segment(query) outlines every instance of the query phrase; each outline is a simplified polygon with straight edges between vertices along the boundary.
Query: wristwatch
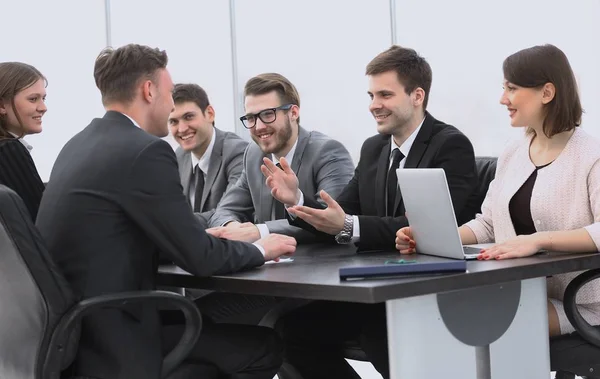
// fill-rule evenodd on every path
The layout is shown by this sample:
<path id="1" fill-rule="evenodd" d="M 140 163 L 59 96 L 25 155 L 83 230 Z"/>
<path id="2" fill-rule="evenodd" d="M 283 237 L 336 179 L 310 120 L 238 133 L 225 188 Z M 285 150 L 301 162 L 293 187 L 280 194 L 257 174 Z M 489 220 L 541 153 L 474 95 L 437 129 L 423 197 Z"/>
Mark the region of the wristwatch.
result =
<path id="1" fill-rule="evenodd" d="M 353 235 L 353 216 L 349 215 L 345 215 L 344 224 L 342 231 L 339 232 L 335 237 L 336 242 L 339 244 L 346 244 L 350 243 Z"/>

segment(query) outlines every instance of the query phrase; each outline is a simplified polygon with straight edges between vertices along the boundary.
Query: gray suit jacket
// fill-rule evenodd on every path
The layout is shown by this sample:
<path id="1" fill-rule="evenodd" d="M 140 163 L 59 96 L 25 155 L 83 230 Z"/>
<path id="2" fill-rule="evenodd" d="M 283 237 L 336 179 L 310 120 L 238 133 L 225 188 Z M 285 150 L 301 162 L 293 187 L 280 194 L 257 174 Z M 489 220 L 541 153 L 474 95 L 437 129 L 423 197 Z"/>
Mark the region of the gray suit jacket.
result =
<path id="1" fill-rule="evenodd" d="M 206 174 L 206 178 L 204 190 L 201 200 L 201 215 L 207 222 L 219 202 L 228 188 L 232 187 L 237 181 L 241 175 L 243 155 L 248 143 L 236 134 L 222 131 L 218 128 L 214 128 L 215 134 L 215 142 L 210 159 L 209 169 Z M 180 148 L 177 148 L 176 153 L 181 181 L 186 198 L 190 201 L 190 181 L 193 177 L 191 158 L 191 152 L 187 152 Z"/>
<path id="2" fill-rule="evenodd" d="M 263 157 L 271 158 L 271 154 L 266 154 L 261 151 L 258 145 L 252 143 L 247 148 L 244 156 L 242 173 L 238 181 L 225 195 L 210 219 L 209 226 L 219 226 L 229 221 L 234 220 L 242 222 L 251 221 L 256 224 L 265 223 L 271 233 L 279 233 L 295 237 L 300 242 L 315 240 L 315 234 L 290 225 L 287 219 L 272 220 L 272 209 L 274 201 L 260 169 Z M 324 190 L 335 199 L 352 178 L 354 167 L 350 154 L 341 143 L 317 131 L 308 132 L 300 126 L 298 140 L 292 163 L 292 168 L 298 177 L 300 188 L 305 196 L 311 196 L 318 201 L 322 201 L 318 195 L 320 190 Z"/>

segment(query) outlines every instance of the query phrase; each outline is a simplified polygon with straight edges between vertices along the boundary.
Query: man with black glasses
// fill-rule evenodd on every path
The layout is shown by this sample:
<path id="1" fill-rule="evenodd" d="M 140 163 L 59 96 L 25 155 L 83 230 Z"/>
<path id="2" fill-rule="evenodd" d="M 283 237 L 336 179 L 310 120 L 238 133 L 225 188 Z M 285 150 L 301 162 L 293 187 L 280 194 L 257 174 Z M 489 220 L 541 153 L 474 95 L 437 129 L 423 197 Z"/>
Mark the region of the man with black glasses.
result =
<path id="1" fill-rule="evenodd" d="M 260 168 L 265 157 L 277 164 L 284 156 L 296 173 L 303 196 L 310 196 L 312 201 L 321 201 L 317 194 L 322 190 L 336 197 L 351 179 L 354 169 L 352 160 L 348 152 L 342 144 L 317 131 L 308 131 L 300 126 L 300 100 L 296 87 L 287 79 L 278 73 L 265 73 L 252 78 L 245 84 L 245 115 L 239 119 L 249 131 L 254 142 L 249 145 L 244 154 L 242 173 L 236 184 L 227 190 L 210 219 L 210 234 L 230 240 L 255 241 L 274 232 L 292 236 L 299 242 L 311 242 L 323 237 L 290 224 L 286 218 L 284 205 L 273 199 Z M 231 293 L 215 292 L 197 299 L 196 303 L 205 316 L 217 322 L 256 324 L 269 309 L 282 300 L 264 296 L 250 296 Z"/>
<path id="2" fill-rule="evenodd" d="M 299 126 L 300 116 L 300 100 L 296 88 L 288 79 L 277 73 L 265 73 L 252 78 L 246 83 L 244 91 L 245 101 L 245 115 L 241 117 L 242 124 L 248 129 L 255 144 L 250 144 L 244 155 L 242 174 L 236 185 L 227 191 L 209 222 L 213 232 L 218 232 L 220 237 L 228 239 L 246 241 L 255 241 L 271 233 L 278 233 L 294 236 L 300 243 L 314 240 L 315 234 L 289 224 L 284 211 L 284 205 L 274 200 L 261 172 L 264 156 L 270 159 L 277 165 L 280 158 L 285 157 L 298 177 L 299 186 L 304 196 L 311 196 L 313 201 L 321 201 L 318 194 L 322 189 L 335 198 L 349 182 L 353 174 L 354 166 L 348 151 L 341 143 L 317 131 L 308 131 Z"/>

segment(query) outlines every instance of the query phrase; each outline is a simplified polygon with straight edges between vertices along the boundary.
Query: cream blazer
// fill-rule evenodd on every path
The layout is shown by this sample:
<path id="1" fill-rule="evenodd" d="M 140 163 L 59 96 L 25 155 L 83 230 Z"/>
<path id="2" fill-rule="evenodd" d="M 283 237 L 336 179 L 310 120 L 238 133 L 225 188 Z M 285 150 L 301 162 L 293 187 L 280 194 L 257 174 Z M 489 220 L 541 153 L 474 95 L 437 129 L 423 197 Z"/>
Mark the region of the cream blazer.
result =
<path id="1" fill-rule="evenodd" d="M 531 198 L 531 214 L 537 231 L 561 231 L 585 228 L 596 245 L 596 249 L 600 251 L 600 141 L 577 127 L 561 153 L 552 164 L 539 170 Z M 474 233 L 478 243 L 501 242 L 516 237 L 509 211 L 509 201 L 534 171 L 536 166 L 531 162 L 529 155 L 530 136 L 510 144 L 498 159 L 496 175 L 490 186 L 482 206 L 482 213 L 466 224 Z M 579 291 L 576 303 L 585 304 L 600 312 L 600 279 L 587 284 Z M 579 272 L 574 272 L 554 276 L 547 279 L 548 297 L 562 301 L 566 286 Z"/>

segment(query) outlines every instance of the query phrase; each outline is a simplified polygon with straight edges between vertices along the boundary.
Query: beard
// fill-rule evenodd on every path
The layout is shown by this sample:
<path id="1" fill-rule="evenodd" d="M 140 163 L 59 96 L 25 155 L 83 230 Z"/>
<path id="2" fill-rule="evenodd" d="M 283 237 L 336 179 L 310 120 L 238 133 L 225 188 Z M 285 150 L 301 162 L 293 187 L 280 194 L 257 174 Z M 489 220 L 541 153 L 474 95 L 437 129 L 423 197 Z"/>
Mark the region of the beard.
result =
<path id="1" fill-rule="evenodd" d="M 285 122 L 282 128 L 278 130 L 270 129 L 269 131 L 273 130 L 273 135 L 271 138 L 274 140 L 267 143 L 258 137 L 253 134 L 251 136 L 254 141 L 261 149 L 265 154 L 272 154 L 279 155 L 278 153 L 284 149 L 290 140 L 293 132 L 290 120 L 286 117 Z"/>

